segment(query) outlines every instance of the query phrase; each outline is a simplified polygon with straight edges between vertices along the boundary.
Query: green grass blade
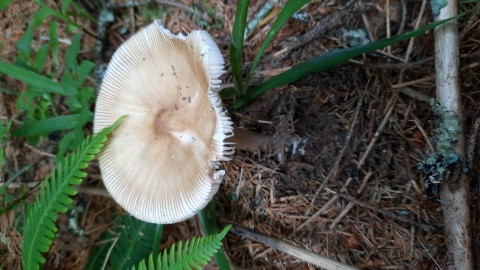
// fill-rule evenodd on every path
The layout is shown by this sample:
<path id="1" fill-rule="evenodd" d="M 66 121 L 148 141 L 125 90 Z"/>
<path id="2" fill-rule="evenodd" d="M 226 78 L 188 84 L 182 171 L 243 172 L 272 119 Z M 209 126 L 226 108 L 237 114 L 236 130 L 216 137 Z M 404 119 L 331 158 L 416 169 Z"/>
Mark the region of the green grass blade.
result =
<path id="1" fill-rule="evenodd" d="M 162 238 L 164 225 L 156 225 L 152 234 L 152 238 L 153 240 L 151 244 L 151 250 L 152 250 L 154 255 L 156 256 L 158 253 L 158 252 Z"/>
<path id="2" fill-rule="evenodd" d="M 6 62 L 0 61 L 0 72 L 22 81 L 28 84 L 39 88 L 51 93 L 65 95 L 65 92 L 63 88 L 59 83 L 54 81 L 51 79 L 24 68 L 11 64 Z"/>
<path id="3" fill-rule="evenodd" d="M 107 140 L 107 137 L 120 123 L 123 117 L 113 125 L 86 139 L 76 151 L 66 156 L 66 158 L 58 163 L 57 167 L 52 173 L 42 184 L 38 195 L 34 203 L 27 206 L 26 222 L 23 235 L 22 245 L 22 268 L 32 270 L 40 269 L 41 264 L 45 263 L 45 259 L 42 254 L 48 251 L 53 241 L 57 229 L 55 222 L 59 213 L 65 213 L 71 205 L 73 201 L 71 197 L 77 193 L 72 187 L 81 183 L 86 174 L 83 170 L 88 166 L 88 162 L 92 160 L 96 154 L 100 152 Z"/>
<path id="4" fill-rule="evenodd" d="M 216 210 L 215 201 L 215 197 L 205 209 L 201 210 L 198 214 L 199 220 L 200 220 L 200 224 L 206 235 L 214 235 L 218 233 L 218 220 Z M 221 270 L 229 270 L 230 266 L 228 261 L 223 251 L 221 249 L 215 253 L 214 257 L 218 265 Z"/>
<path id="5" fill-rule="evenodd" d="M 238 0 L 237 4 L 237 8 L 236 12 L 234 25 L 232 31 L 232 39 L 230 47 L 230 59 L 234 81 L 237 90 L 240 96 L 245 93 L 245 86 L 243 82 L 243 50 L 244 36 L 249 3 L 250 3 L 250 0 Z"/>
<path id="6" fill-rule="evenodd" d="M 59 65 L 58 54 L 59 54 L 59 50 L 58 33 L 57 34 L 58 29 L 58 25 L 56 21 L 51 21 L 50 24 L 49 28 L 50 44 L 52 58 L 54 63 L 55 69 L 57 69 Z"/>
<path id="7" fill-rule="evenodd" d="M 249 74 L 245 87 L 248 87 L 249 83 L 251 80 L 260 60 L 268 46 L 272 40 L 283 26 L 292 16 L 296 12 L 311 0 L 289 0 L 281 11 L 279 15 L 267 34 L 260 47 L 255 57 L 251 68 Z"/>
<path id="8" fill-rule="evenodd" d="M 82 114 L 74 114 L 70 115 L 67 115 L 49 118 L 49 119 L 34 121 L 24 124 L 19 128 L 13 131 L 12 134 L 14 136 L 29 137 L 35 136 L 44 135 L 57 131 L 74 128 L 79 125 L 82 118 Z"/>
<path id="9" fill-rule="evenodd" d="M 0 174 L 3 167 L 4 159 L 4 149 L 5 149 L 4 145 L 7 139 L 7 134 L 9 133 L 13 120 L 10 120 L 7 122 L 3 120 L 0 120 Z"/>
<path id="10" fill-rule="evenodd" d="M 41 46 L 36 55 L 34 60 L 33 67 L 34 71 L 39 72 L 41 72 L 46 62 L 48 50 L 49 50 L 49 45 L 45 44 L 46 45 Z"/>
<path id="11" fill-rule="evenodd" d="M 283 86 L 296 81 L 305 76 L 311 73 L 326 70 L 344 63 L 353 58 L 362 54 L 372 52 L 397 43 L 420 35 L 446 22 L 457 18 L 464 15 L 462 14 L 448 19 L 430 23 L 416 30 L 390 38 L 381 40 L 361 46 L 337 50 L 312 59 L 297 65 L 286 71 L 267 80 L 263 84 L 249 92 L 244 96 L 239 98 L 232 108 L 237 109 L 245 105 L 274 88 Z"/>

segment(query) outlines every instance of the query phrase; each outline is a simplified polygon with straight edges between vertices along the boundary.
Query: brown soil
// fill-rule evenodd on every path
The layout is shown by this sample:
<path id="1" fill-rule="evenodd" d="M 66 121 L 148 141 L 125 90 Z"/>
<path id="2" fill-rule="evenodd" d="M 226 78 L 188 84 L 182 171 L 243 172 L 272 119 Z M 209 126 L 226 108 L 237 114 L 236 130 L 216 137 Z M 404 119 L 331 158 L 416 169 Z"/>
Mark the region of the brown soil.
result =
<path id="1" fill-rule="evenodd" d="M 433 46 L 433 34 L 429 33 L 414 40 L 412 49 L 404 42 L 378 52 L 359 57 L 347 64 L 324 72 L 312 74 L 293 84 L 270 92 L 240 110 L 229 110 L 235 126 L 245 128 L 281 139 L 281 146 L 266 147 L 256 151 L 238 151 L 231 161 L 223 164 L 227 174 L 218 195 L 218 213 L 222 221 L 231 221 L 338 261 L 364 269 L 446 269 L 447 264 L 439 200 L 435 193 L 428 192 L 417 164 L 433 151 L 432 131 L 434 127 L 434 117 L 429 104 L 414 97 L 421 95 L 435 97 Z M 375 40 L 386 37 L 388 27 L 392 34 L 413 30 L 417 18 L 423 24 L 432 20 L 429 11 L 419 15 L 421 2 L 409 2 L 404 13 L 401 1 L 390 0 L 390 22 L 386 24 L 385 1 L 379 0 L 362 5 L 344 1 L 314 1 L 301 11 L 307 20 L 290 20 L 267 51 L 258 71 L 257 81 L 314 56 L 345 47 L 351 40 L 342 29 L 354 30 L 366 29 Z M 95 195 L 89 190 L 76 196 L 75 204 L 85 206 L 77 224 L 86 231 L 84 236 L 78 236 L 67 227 L 68 215 L 62 215 L 57 223 L 60 229 L 43 269 L 81 269 L 102 232 L 111 227 L 116 214 L 122 211 L 110 198 Z M 115 49 L 132 34 L 151 20 L 147 17 L 154 13 L 174 34 L 202 27 L 203 20 L 188 10 L 167 3 L 134 8 L 121 6 L 119 1 L 111 1 L 119 4 L 113 9 L 117 19 L 108 27 L 105 52 L 100 56 L 93 54 L 94 40 L 86 36 L 83 40 L 84 57 L 98 63 L 106 63 Z M 479 14 L 470 13 L 460 21 L 461 45 L 461 82 L 466 136 L 470 137 L 478 132 L 472 125 L 478 119 L 480 99 L 477 87 L 480 82 L 479 52 L 480 29 Z M 310 264 L 261 244 L 230 234 L 225 242 L 225 250 L 233 265 L 246 269 L 318 269 Z M 17 173 L 24 165 L 33 164 L 31 170 L 19 176 L 16 183 L 36 183 L 45 177 L 54 162 L 51 153 L 55 153 L 58 141 L 54 137 L 45 139 L 34 148 L 17 139 L 6 144 L 7 161 Z M 209 18 L 207 30 L 213 35 L 226 59 L 236 6 L 228 1 L 183 1 L 184 6 L 194 5 Z M 2 59 L 9 60 L 16 50 L 15 45 L 37 7 L 28 1 L 14 1 L 8 11 L 0 14 L 0 40 L 6 40 L 2 47 Z M 0 242 L 0 265 L 5 269 L 20 269 L 20 235 L 15 228 L 18 222 L 11 212 L 0 217 L 0 233 L 8 239 L 7 244 Z M 177 240 L 186 239 L 200 232 L 193 219 L 174 225 L 166 225 L 162 247 L 168 247 Z M 244 47 L 247 68 L 273 21 L 267 20 L 249 34 Z M 475 255 L 480 252 L 478 189 L 472 189 L 471 198 Z M 103 191 L 97 163 L 93 162 L 83 186 Z M 16 115 L 14 95 L 2 94 L 2 120 Z M 473 182 L 478 180 L 478 152 L 473 144 L 475 154 L 470 175 Z M 249 19 L 261 9 L 267 1 L 252 1 Z M 0 86 L 9 89 L 24 89 L 14 80 L 6 79 Z M 318 210 L 343 189 L 344 195 L 319 214 Z M 87 1 L 79 2 L 96 16 L 99 11 Z M 229 64 L 223 83 L 232 83 Z M 72 35 L 61 28 L 59 36 L 68 38 Z M 128 18 L 127 33 L 119 33 Z M 87 29 L 96 29 L 97 25 L 87 25 Z M 234 101 L 226 100 L 227 109 Z M 476 268 L 480 270 L 480 262 L 477 257 Z M 461 5 L 461 11 L 472 6 Z M 2 181 L 8 176 L 2 172 Z"/>

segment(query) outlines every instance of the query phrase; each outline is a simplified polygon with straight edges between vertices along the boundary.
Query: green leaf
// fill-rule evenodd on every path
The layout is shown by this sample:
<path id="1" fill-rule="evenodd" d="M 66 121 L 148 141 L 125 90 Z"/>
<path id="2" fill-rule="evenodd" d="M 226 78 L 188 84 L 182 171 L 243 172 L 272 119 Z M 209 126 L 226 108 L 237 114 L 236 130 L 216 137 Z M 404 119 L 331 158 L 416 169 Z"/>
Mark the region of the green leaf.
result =
<path id="1" fill-rule="evenodd" d="M 215 235 L 218 231 L 218 221 L 215 203 L 215 196 L 206 208 L 202 210 L 198 213 L 200 224 L 203 230 L 206 235 Z M 229 270 L 230 266 L 228 261 L 225 255 L 221 249 L 215 253 L 214 257 L 221 270 Z"/>
<path id="2" fill-rule="evenodd" d="M 38 120 L 30 122 L 25 123 L 19 128 L 13 131 L 12 134 L 14 136 L 28 137 L 44 135 L 57 131 L 74 128 L 80 125 L 83 119 L 81 114 L 74 114 L 70 115 L 67 115 L 49 118 L 44 120 Z"/>
<path id="3" fill-rule="evenodd" d="M 14 0 L 0 0 L 0 11 L 1 11 L 7 8 L 7 6 Z"/>
<path id="4" fill-rule="evenodd" d="M 0 173 L 4 173 L 2 172 L 4 161 L 4 146 L 7 135 L 10 130 L 13 120 L 11 120 L 6 123 L 2 120 L 0 122 Z"/>
<path id="5" fill-rule="evenodd" d="M 268 46 L 272 40 L 283 26 L 293 15 L 295 13 L 301 8 L 309 2 L 309 0 L 289 0 L 286 4 L 281 11 L 279 15 L 267 34 L 260 47 L 255 57 L 251 68 L 249 74 L 246 84 L 247 88 L 251 80 L 260 60 Z"/>
<path id="6" fill-rule="evenodd" d="M 163 225 L 148 223 L 137 219 L 129 215 L 125 215 L 120 223 L 122 224 L 118 240 L 111 253 L 110 261 L 113 269 L 123 270 L 124 269 L 128 269 L 137 264 L 151 253 L 157 252 L 159 246 L 154 246 L 154 244 L 160 242 L 162 235 Z M 154 237 L 158 237 L 155 240 Z"/>
<path id="7" fill-rule="evenodd" d="M 53 10 L 45 8 L 41 8 L 36 12 L 32 21 L 34 27 L 37 27 L 41 25 L 46 19 L 48 17 L 55 14 L 55 13 Z"/>
<path id="8" fill-rule="evenodd" d="M 29 24 L 22 36 L 17 43 L 16 46 L 18 50 L 20 55 L 19 55 L 22 60 L 26 62 L 29 60 L 31 52 L 31 44 L 33 37 L 33 24 Z"/>
<path id="9" fill-rule="evenodd" d="M 77 80 L 79 85 L 82 85 L 88 76 L 95 66 L 95 64 L 89 61 L 82 61 L 80 65 L 77 68 Z"/>
<path id="10" fill-rule="evenodd" d="M 49 30 L 50 44 L 52 59 L 54 63 L 55 68 L 57 69 L 59 65 L 58 57 L 59 51 L 58 32 L 57 34 L 58 29 L 58 25 L 56 21 L 52 20 L 50 23 Z"/>
<path id="11" fill-rule="evenodd" d="M 39 4 L 42 8 L 47 10 L 49 11 L 51 15 L 53 15 L 58 18 L 68 23 L 67 26 L 67 30 L 74 28 L 77 29 L 81 29 L 86 32 L 86 33 L 95 37 L 94 35 L 93 35 L 85 29 L 80 25 L 76 23 L 72 20 L 69 17 L 69 15 L 63 14 L 49 7 L 47 4 L 40 0 L 35 0 L 35 2 Z"/>
<path id="12" fill-rule="evenodd" d="M 80 5 L 72 0 L 71 0 L 72 2 L 71 4 L 75 9 L 78 13 L 79 14 L 72 14 L 76 17 L 79 16 L 87 19 L 91 22 L 94 23 L 98 22 L 96 21 L 97 19 Z"/>
<path id="13" fill-rule="evenodd" d="M 72 2 L 74 0 L 63 0 L 61 6 L 61 14 L 65 15 L 69 15 L 67 14 L 68 8 Z"/>
<path id="14" fill-rule="evenodd" d="M 41 185 L 37 198 L 33 204 L 28 205 L 26 215 L 26 222 L 24 230 L 23 239 L 21 244 L 23 257 L 22 258 L 22 268 L 32 270 L 40 269 L 40 266 L 46 261 L 41 253 L 47 252 L 51 245 L 57 230 L 55 223 L 59 213 L 65 213 L 73 202 L 72 197 L 77 193 L 73 187 L 80 184 L 86 175 L 83 171 L 88 165 L 88 161 L 91 161 L 95 155 L 99 153 L 107 141 L 107 137 L 120 123 L 124 118 L 123 116 L 111 126 L 105 129 L 91 137 L 87 138 L 75 152 L 68 155 L 63 160 L 59 162 L 56 168 L 52 173 Z"/>
<path id="15" fill-rule="evenodd" d="M 61 79 L 60 85 L 61 84 L 66 94 L 70 96 L 76 97 L 76 96 L 79 86 L 73 76 L 72 72 L 68 71 L 65 71 Z"/>
<path id="16" fill-rule="evenodd" d="M 48 51 L 49 47 L 48 45 L 43 45 L 38 51 L 35 57 L 33 68 L 35 71 L 40 73 L 42 70 L 46 61 Z"/>
<path id="17" fill-rule="evenodd" d="M 73 37 L 71 41 L 71 45 L 69 47 L 66 52 L 66 66 L 69 71 L 73 73 L 77 73 L 77 67 L 78 63 L 77 62 L 77 57 L 80 50 L 80 34 L 79 36 L 78 34 Z"/>
<path id="18" fill-rule="evenodd" d="M 232 108 L 237 109 L 245 105 L 274 88 L 283 86 L 296 81 L 310 73 L 317 72 L 329 69 L 345 63 L 349 60 L 355 57 L 366 53 L 373 52 L 377 50 L 420 35 L 429 30 L 433 29 L 437 26 L 464 15 L 462 14 L 458 15 L 458 16 L 443 20 L 430 23 L 416 30 L 390 38 L 381 40 L 361 46 L 337 50 L 320 56 L 315 57 L 307 61 L 294 66 L 290 69 L 269 79 L 259 86 L 250 91 L 244 96 L 239 98 Z"/>
<path id="19" fill-rule="evenodd" d="M 113 247 L 118 239 L 114 234 L 107 231 L 103 233 L 98 242 L 102 244 L 101 245 L 93 249 L 93 251 L 89 254 L 88 261 L 84 269 L 85 270 L 92 270 L 105 269 L 108 260 L 107 256 L 109 252 Z"/>
<path id="20" fill-rule="evenodd" d="M 220 250 L 222 244 L 222 240 L 231 228 L 231 225 L 228 225 L 219 233 L 213 235 L 197 238 L 193 238 L 186 241 L 184 245 L 181 240 L 177 245 L 177 249 L 175 243 L 169 250 L 165 249 L 161 255 L 155 255 L 151 254 L 143 260 L 138 263 L 136 268 L 134 265 L 131 269 L 147 270 L 162 269 L 201 269 L 201 267 L 206 265 L 213 255 Z M 144 262 L 148 259 L 148 263 Z"/>
<path id="21" fill-rule="evenodd" d="M 72 131 L 63 136 L 63 137 L 60 142 L 58 147 L 59 147 L 56 157 L 58 161 L 62 159 L 67 151 L 70 150 L 70 146 L 72 145 L 73 141 L 75 141 L 76 137 L 76 132 Z"/>
<path id="22" fill-rule="evenodd" d="M 62 86 L 58 83 L 49 78 L 36 73 L 32 71 L 9 63 L 0 61 L 0 72 L 8 75 L 14 78 L 36 87 L 44 90 L 47 92 L 63 95 L 66 94 Z"/>
<path id="23" fill-rule="evenodd" d="M 144 222 L 126 214 L 122 218 L 118 219 L 114 228 L 106 231 L 101 237 L 102 245 L 93 250 L 87 265 L 87 269 L 99 269 L 108 261 L 113 270 L 128 269 L 137 264 L 144 258 L 151 254 L 158 254 L 159 244 L 162 237 L 163 225 L 155 224 Z M 108 258 L 105 250 L 112 249 Z"/>
<path id="24" fill-rule="evenodd" d="M 239 94 L 242 95 L 245 93 L 245 86 L 243 83 L 243 51 L 244 35 L 245 31 L 248 8 L 250 0 L 238 0 L 237 4 L 237 8 L 236 12 L 234 25 L 232 31 L 232 39 L 230 47 L 230 61 L 231 63 L 233 76 L 236 88 Z"/>

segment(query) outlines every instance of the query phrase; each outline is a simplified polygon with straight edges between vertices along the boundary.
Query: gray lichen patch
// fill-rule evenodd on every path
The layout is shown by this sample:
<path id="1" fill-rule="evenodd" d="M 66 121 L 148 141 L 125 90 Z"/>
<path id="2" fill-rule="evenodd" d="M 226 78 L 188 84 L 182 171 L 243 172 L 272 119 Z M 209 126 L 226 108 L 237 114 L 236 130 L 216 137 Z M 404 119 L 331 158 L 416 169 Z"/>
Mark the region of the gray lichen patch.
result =
<path id="1" fill-rule="evenodd" d="M 441 9 L 445 7 L 446 6 L 448 2 L 445 0 L 432 0 L 431 3 L 431 7 L 433 15 L 435 15 L 435 16 L 439 14 Z"/>
<path id="2" fill-rule="evenodd" d="M 433 183 L 439 183 L 443 180 L 444 176 L 447 172 L 452 172 L 456 167 L 460 160 L 460 156 L 454 151 L 454 146 L 458 141 L 458 135 L 461 131 L 461 127 L 457 115 L 449 111 L 435 100 L 432 98 L 429 102 L 435 115 L 437 128 L 434 131 L 434 139 L 436 152 L 430 155 L 418 165 L 419 170 L 425 173 L 425 182 L 427 186 Z"/>

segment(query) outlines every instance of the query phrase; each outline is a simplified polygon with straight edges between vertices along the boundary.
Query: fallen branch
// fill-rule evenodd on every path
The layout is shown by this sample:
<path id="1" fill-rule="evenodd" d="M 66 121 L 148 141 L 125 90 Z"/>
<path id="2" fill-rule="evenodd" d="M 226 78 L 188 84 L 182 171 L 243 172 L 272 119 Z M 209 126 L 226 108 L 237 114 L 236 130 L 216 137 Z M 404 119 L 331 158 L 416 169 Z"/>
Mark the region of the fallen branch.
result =
<path id="1" fill-rule="evenodd" d="M 448 269 L 461 269 L 468 270 L 473 269 L 473 259 L 471 247 L 470 214 L 468 196 L 468 180 L 465 174 L 460 170 L 456 170 L 457 173 L 453 173 L 446 177 L 441 184 L 441 192 L 440 192 L 445 229 L 445 239 L 448 252 L 448 260 L 452 262 Z M 460 89 L 458 81 L 459 52 L 458 31 L 457 20 L 452 20 L 435 28 L 435 58 L 436 80 L 436 89 L 437 101 L 444 107 L 447 112 L 455 114 L 458 120 L 459 126 L 463 127 L 462 111 Z M 445 6 L 440 9 L 435 19 L 440 20 L 453 17 L 457 15 L 457 0 L 448 0 Z M 465 161 L 465 134 L 460 130 L 457 139 L 457 143 L 453 145 L 453 149 L 461 160 Z M 445 4 L 438 0 L 437 4 Z"/>
<path id="2" fill-rule="evenodd" d="M 239 224 L 224 220 L 221 220 L 222 225 L 231 224 L 233 225 L 231 230 L 229 232 L 237 235 L 245 237 L 249 239 L 263 244 L 274 249 L 278 250 L 303 260 L 304 261 L 328 270 L 358 270 L 358 268 L 351 266 L 345 264 L 328 258 L 320 255 L 308 250 L 296 246 L 281 240 L 273 238 L 257 231 L 252 230 L 245 227 Z"/>

